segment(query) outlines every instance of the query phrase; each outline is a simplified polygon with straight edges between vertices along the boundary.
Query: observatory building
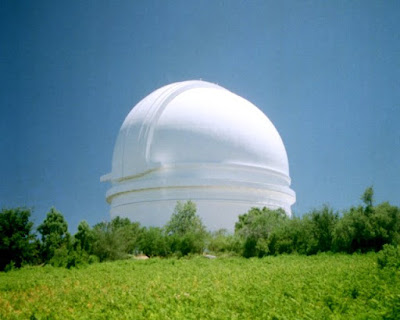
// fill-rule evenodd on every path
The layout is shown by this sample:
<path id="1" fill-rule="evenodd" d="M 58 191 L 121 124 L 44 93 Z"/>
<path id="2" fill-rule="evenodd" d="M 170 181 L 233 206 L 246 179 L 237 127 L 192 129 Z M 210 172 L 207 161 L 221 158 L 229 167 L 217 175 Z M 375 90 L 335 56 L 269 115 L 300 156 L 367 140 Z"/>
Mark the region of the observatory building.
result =
<path id="1" fill-rule="evenodd" d="M 291 216 L 291 206 L 295 201 L 295 192 L 291 190 L 287 154 L 281 138 L 271 121 L 252 103 L 218 85 L 203 81 L 185 81 L 167 85 L 153 92 L 138 103 L 130 112 L 120 128 L 113 155 L 111 173 L 101 177 L 101 181 L 111 181 L 111 187 L 106 194 L 106 198 L 111 207 L 111 216 L 127 217 L 144 225 L 161 226 L 168 221 L 178 200 L 184 201 L 191 200 L 197 204 L 197 212 L 207 227 L 212 230 L 223 228 L 232 230 L 239 214 L 245 213 L 252 207 L 282 208 Z"/>

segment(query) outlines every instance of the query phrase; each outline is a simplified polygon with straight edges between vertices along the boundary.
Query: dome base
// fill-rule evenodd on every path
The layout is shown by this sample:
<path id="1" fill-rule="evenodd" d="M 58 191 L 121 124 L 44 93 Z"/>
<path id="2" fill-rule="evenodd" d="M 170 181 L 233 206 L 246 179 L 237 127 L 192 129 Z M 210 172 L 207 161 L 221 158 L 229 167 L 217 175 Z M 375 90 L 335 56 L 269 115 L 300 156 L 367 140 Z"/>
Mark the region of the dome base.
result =
<path id="1" fill-rule="evenodd" d="M 227 201 L 194 200 L 197 208 L 197 214 L 201 217 L 202 221 L 209 231 L 215 231 L 219 229 L 225 229 L 231 232 L 234 232 L 235 223 L 238 222 L 238 216 L 247 212 L 253 207 L 257 207 L 261 208 L 265 206 L 271 209 L 276 209 L 280 206 L 258 204 L 249 202 Z M 117 216 L 128 218 L 132 221 L 138 222 L 143 226 L 150 226 L 163 227 L 169 220 L 177 203 L 177 200 L 160 200 L 155 202 L 133 203 L 111 208 L 111 217 L 114 218 Z M 287 212 L 289 216 L 291 214 Z"/>
<path id="2" fill-rule="evenodd" d="M 291 213 L 290 206 L 296 200 L 292 196 L 286 193 L 271 190 L 247 188 L 229 187 L 184 187 L 182 188 L 167 188 L 151 189 L 133 192 L 122 193 L 114 196 L 111 202 L 111 214 L 112 218 L 117 216 L 130 218 L 130 220 L 139 222 L 145 226 L 163 226 L 170 218 L 178 201 L 186 201 L 191 200 L 196 203 L 197 209 L 197 213 L 201 218 L 203 222 L 209 230 L 215 230 L 223 228 L 233 232 L 235 224 L 238 220 L 238 215 L 246 213 L 251 207 L 267 207 L 271 209 L 283 208 L 290 217 Z"/>

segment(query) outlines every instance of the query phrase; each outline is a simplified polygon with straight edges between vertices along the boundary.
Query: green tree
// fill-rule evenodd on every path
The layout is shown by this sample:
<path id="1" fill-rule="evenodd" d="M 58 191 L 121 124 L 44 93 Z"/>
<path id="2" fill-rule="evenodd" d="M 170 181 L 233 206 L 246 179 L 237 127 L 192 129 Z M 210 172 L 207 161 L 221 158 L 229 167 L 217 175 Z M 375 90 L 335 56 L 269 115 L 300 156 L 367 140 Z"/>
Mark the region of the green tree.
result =
<path id="1" fill-rule="evenodd" d="M 359 251 L 364 252 L 372 250 L 377 251 L 381 250 L 384 244 L 396 244 L 400 243 L 400 209 L 386 202 L 373 207 L 373 188 L 367 188 L 362 197 L 365 206 L 352 207 L 349 211 L 344 212 L 343 216 L 338 223 L 335 229 L 334 236 L 334 246 L 336 251 L 354 252 Z"/>
<path id="2" fill-rule="evenodd" d="M 41 235 L 42 245 L 41 249 L 42 257 L 44 262 L 49 262 L 54 255 L 55 251 L 63 246 L 69 247 L 71 241 L 71 237 L 68 231 L 68 225 L 63 215 L 53 207 L 48 211 L 46 219 L 42 223 L 37 229 Z"/>
<path id="3" fill-rule="evenodd" d="M 169 221 L 166 225 L 166 230 L 167 234 L 183 235 L 189 232 L 204 232 L 205 228 L 200 218 L 196 213 L 197 211 L 196 205 L 193 201 L 188 201 L 184 203 L 178 201 L 176 205 L 173 213 Z"/>
<path id="4" fill-rule="evenodd" d="M 339 217 L 338 213 L 334 212 L 332 208 L 325 205 L 319 210 L 313 210 L 310 215 L 312 227 L 311 225 L 312 231 L 310 235 L 315 239 L 316 246 L 312 253 L 331 251 L 332 247 L 335 226 L 338 221 Z"/>
<path id="5" fill-rule="evenodd" d="M 366 206 L 367 207 L 372 208 L 373 204 L 373 199 L 374 191 L 372 186 L 371 186 L 366 189 L 361 197 L 362 200 Z"/>
<path id="6" fill-rule="evenodd" d="M 310 236 L 312 233 L 312 222 L 309 214 L 302 217 L 303 218 L 294 217 L 290 219 L 286 219 L 276 228 L 272 231 L 269 237 L 269 253 L 274 254 L 291 253 L 296 252 L 300 254 L 306 254 L 308 255 L 316 252 L 317 242 L 315 238 Z"/>
<path id="7" fill-rule="evenodd" d="M 150 257 L 159 256 L 164 257 L 168 255 L 168 245 L 166 236 L 162 228 L 154 227 L 150 227 L 148 228 L 143 228 L 139 242 L 139 250 L 144 254 Z"/>
<path id="8" fill-rule="evenodd" d="M 272 210 L 265 207 L 263 208 L 252 208 L 245 214 L 239 216 L 239 220 L 235 225 L 235 234 L 241 238 L 243 242 L 243 254 L 245 257 L 262 256 L 272 253 L 270 249 L 275 246 L 271 242 L 270 235 L 285 223 L 288 219 L 286 214 L 283 209 Z"/>
<path id="9" fill-rule="evenodd" d="M 115 260 L 122 259 L 128 256 L 128 254 L 132 254 L 137 252 L 139 247 L 139 241 L 142 230 L 139 223 L 135 222 L 132 223 L 128 218 L 115 217 L 111 222 L 103 222 L 96 224 L 93 228 L 93 234 L 94 238 L 93 245 L 93 254 L 99 257 L 100 261 L 109 260 Z"/>
<path id="10" fill-rule="evenodd" d="M 126 253 L 131 254 L 136 254 L 138 251 L 139 242 L 142 232 L 142 228 L 138 222 L 132 222 L 127 218 L 122 218 L 117 215 L 111 222 L 113 232 L 118 233 L 125 243 L 125 247 L 124 249 Z"/>
<path id="11" fill-rule="evenodd" d="M 199 216 L 196 214 L 197 210 L 195 203 L 191 201 L 188 201 L 184 203 L 178 201 L 174 211 L 170 219 L 165 227 L 166 232 L 168 236 L 171 251 L 178 254 L 185 255 L 192 253 L 202 253 L 204 250 L 207 232 Z"/>
<path id="12" fill-rule="evenodd" d="M 390 205 L 388 202 L 383 202 L 373 208 L 373 214 L 371 218 L 372 223 L 374 230 L 374 240 L 373 244 L 375 251 L 381 250 L 385 244 L 400 245 L 400 208 L 395 206 Z"/>
<path id="13" fill-rule="evenodd" d="M 76 249 L 78 245 L 80 248 L 88 253 L 91 253 L 92 251 L 93 244 L 94 240 L 94 236 L 93 231 L 90 227 L 88 223 L 85 221 L 81 221 L 78 226 L 78 230 L 76 234 L 74 235 L 75 243 L 74 241 L 75 249 Z"/>
<path id="14" fill-rule="evenodd" d="M 369 208 L 367 212 L 361 205 L 357 207 L 352 207 L 342 215 L 343 217 L 338 225 L 338 229 L 334 232 L 336 233 L 335 237 L 336 243 L 335 247 L 339 249 L 339 251 L 345 251 L 350 253 L 358 251 L 365 252 L 372 249 L 372 243 L 374 242 L 375 234 L 374 226 L 371 218 L 372 208 Z M 337 244 L 345 244 L 341 247 Z"/>
<path id="15" fill-rule="evenodd" d="M 0 213 L 0 270 L 3 270 L 9 263 L 13 263 L 16 267 L 20 267 L 24 263 L 29 263 L 33 261 L 35 254 L 35 236 L 33 233 L 33 222 L 30 222 L 31 210 L 27 208 L 15 208 L 13 209 L 3 209 Z"/>
<path id="16" fill-rule="evenodd" d="M 109 261 L 121 259 L 126 257 L 126 244 L 121 234 L 115 230 L 110 222 L 103 222 L 96 224 L 93 228 L 94 235 L 93 252 L 101 261 Z"/>

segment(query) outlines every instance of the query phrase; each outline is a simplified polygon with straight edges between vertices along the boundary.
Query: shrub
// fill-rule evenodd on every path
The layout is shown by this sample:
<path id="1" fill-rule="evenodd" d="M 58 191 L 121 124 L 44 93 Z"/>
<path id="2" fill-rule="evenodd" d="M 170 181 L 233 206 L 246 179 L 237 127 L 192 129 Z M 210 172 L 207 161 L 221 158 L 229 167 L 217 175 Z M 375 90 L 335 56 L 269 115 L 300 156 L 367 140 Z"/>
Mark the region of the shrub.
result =
<path id="1" fill-rule="evenodd" d="M 378 267 L 381 269 L 387 268 L 391 269 L 400 270 L 400 247 L 395 246 L 387 244 L 385 244 L 382 249 L 378 254 L 377 259 Z"/>
<path id="2" fill-rule="evenodd" d="M 150 257 L 159 256 L 166 256 L 168 253 L 168 247 L 167 240 L 165 234 L 161 228 L 156 227 L 152 227 L 146 228 L 144 227 L 141 232 L 141 236 L 139 242 L 139 251 L 146 255 Z"/>
<path id="3" fill-rule="evenodd" d="M 214 232 L 210 233 L 208 240 L 207 249 L 212 252 L 217 253 L 240 253 L 240 248 L 241 246 L 240 241 L 237 237 L 230 233 L 225 229 L 221 229 Z"/>

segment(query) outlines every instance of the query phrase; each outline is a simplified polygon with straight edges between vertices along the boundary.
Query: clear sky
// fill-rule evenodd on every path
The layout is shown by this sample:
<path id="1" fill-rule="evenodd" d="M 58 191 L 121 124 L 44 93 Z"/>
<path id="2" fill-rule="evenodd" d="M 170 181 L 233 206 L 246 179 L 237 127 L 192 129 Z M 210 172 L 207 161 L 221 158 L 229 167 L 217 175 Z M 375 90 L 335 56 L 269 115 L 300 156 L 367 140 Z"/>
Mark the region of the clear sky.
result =
<path id="1" fill-rule="evenodd" d="M 360 196 L 367 186 L 374 185 L 376 202 L 387 201 L 399 207 L 400 200 L 400 1 L 99 1 L 12 1 L 2 0 L 0 6 L 0 207 L 25 206 L 34 207 L 33 219 L 37 224 L 42 221 L 50 207 L 54 206 L 64 214 L 74 234 L 78 222 L 84 219 L 92 225 L 109 218 L 109 209 L 104 197 L 109 185 L 99 181 L 100 176 L 110 172 L 112 152 L 119 128 L 131 108 L 142 98 L 157 88 L 172 82 L 193 79 L 201 79 L 217 83 L 249 100 L 263 110 L 277 128 L 285 144 L 288 155 L 293 188 L 297 194 L 297 203 L 292 207 L 295 214 L 300 215 L 326 202 L 339 211 L 360 203 Z"/>

